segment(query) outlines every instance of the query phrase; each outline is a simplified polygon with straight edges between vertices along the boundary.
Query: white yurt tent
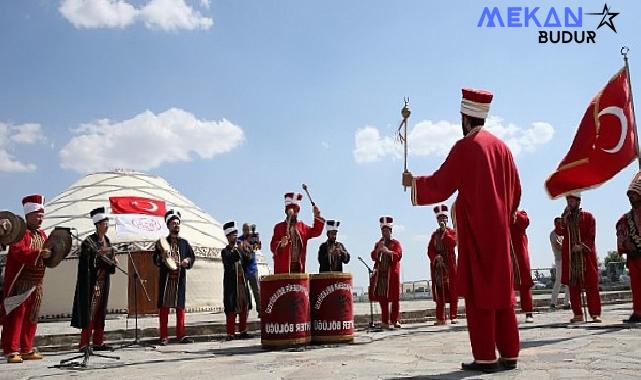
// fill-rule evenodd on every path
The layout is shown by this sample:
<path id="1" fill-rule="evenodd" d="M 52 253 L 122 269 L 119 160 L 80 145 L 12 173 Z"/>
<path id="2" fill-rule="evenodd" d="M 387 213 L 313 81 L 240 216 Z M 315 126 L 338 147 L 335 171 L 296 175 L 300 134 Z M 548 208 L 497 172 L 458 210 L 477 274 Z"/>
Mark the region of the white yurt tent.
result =
<path id="1" fill-rule="evenodd" d="M 144 173 L 126 170 L 88 174 L 46 204 L 43 227 L 48 233 L 56 226 L 70 228 L 75 236 L 71 254 L 55 268 L 46 270 L 44 296 L 41 312 L 43 318 L 70 317 L 74 295 L 77 267 L 77 251 L 81 241 L 96 230 L 88 214 L 93 208 L 106 207 L 109 214 L 110 197 L 142 197 L 166 202 L 166 209 L 178 209 L 182 216 L 180 236 L 189 241 L 196 255 L 195 265 L 187 274 L 186 308 L 188 312 L 222 310 L 222 284 L 223 268 L 220 253 L 226 242 L 221 224 L 189 200 L 160 177 Z M 119 265 L 128 275 L 118 271 L 111 278 L 111 287 L 107 313 L 134 313 L 136 305 L 140 314 L 155 313 L 158 288 L 158 268 L 151 262 L 155 239 L 130 237 L 126 238 L 116 232 L 112 217 L 107 235 L 118 251 Z M 260 251 L 257 255 L 259 275 L 268 274 L 268 268 Z M 140 285 L 133 289 L 139 282 L 134 277 L 135 272 L 130 257 L 134 261 L 149 297 L 149 301 Z M 134 299 L 137 292 L 138 300 Z"/>

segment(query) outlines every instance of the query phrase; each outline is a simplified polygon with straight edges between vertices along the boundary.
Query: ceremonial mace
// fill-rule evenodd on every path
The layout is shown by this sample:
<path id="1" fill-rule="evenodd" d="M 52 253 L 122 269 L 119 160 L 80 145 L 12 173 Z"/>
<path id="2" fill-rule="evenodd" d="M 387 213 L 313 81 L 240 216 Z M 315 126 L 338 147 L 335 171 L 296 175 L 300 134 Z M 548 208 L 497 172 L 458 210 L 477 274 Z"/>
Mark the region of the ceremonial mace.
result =
<path id="1" fill-rule="evenodd" d="M 401 110 L 402 120 L 399 126 L 398 131 L 398 139 L 400 143 L 404 145 L 404 174 L 409 173 L 408 168 L 408 151 L 407 136 L 408 120 L 411 114 L 411 111 L 409 105 L 409 97 L 405 98 L 404 96 L 404 105 Z M 406 191 L 408 187 L 404 186 L 404 191 Z M 400 130 L 403 129 L 403 131 Z"/>
<path id="2" fill-rule="evenodd" d="M 312 207 L 315 207 L 316 205 L 314 201 L 312 199 L 310 194 L 308 190 L 308 188 L 306 184 L 302 184 L 302 187 L 305 192 L 311 203 Z"/>

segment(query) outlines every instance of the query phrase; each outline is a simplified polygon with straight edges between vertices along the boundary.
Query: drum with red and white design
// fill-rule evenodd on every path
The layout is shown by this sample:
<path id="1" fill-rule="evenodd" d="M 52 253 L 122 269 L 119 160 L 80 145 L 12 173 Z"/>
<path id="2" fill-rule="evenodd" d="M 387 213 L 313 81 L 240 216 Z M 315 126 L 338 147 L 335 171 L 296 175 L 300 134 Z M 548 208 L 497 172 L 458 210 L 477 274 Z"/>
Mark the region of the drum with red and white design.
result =
<path id="1" fill-rule="evenodd" d="M 352 277 L 351 273 L 333 272 L 317 274 L 312 274 L 310 282 L 310 299 L 312 334 L 312 343 L 337 343 L 353 341 L 354 333 L 353 306 Z"/>
<path id="2" fill-rule="evenodd" d="M 311 339 L 310 306 L 309 297 L 309 274 L 279 274 L 263 276 L 260 280 L 261 312 L 261 343 L 263 347 L 276 348 L 288 347 L 308 344 Z"/>

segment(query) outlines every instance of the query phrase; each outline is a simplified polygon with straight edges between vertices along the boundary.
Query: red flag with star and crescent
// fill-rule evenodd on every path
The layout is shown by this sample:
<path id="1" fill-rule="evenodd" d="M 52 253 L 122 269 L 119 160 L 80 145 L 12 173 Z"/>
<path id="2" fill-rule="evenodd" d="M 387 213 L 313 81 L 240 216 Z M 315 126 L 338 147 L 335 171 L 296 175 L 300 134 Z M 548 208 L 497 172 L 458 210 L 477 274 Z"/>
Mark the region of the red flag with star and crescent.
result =
<path id="1" fill-rule="evenodd" d="M 628 74 L 625 66 L 615 74 L 606 85 L 591 101 L 581 121 L 569 151 L 556 170 L 545 182 L 546 189 L 551 198 L 556 198 L 572 192 L 584 190 L 597 187 L 607 181 L 631 163 L 637 156 L 635 138 L 635 123 Z"/>
<path id="2" fill-rule="evenodd" d="M 164 215 L 166 211 L 166 205 L 164 201 L 149 198 L 132 196 L 115 196 L 109 198 L 116 229 L 116 236 L 119 238 L 135 238 L 139 240 L 150 239 L 154 240 L 168 234 L 166 226 L 164 222 Z"/>

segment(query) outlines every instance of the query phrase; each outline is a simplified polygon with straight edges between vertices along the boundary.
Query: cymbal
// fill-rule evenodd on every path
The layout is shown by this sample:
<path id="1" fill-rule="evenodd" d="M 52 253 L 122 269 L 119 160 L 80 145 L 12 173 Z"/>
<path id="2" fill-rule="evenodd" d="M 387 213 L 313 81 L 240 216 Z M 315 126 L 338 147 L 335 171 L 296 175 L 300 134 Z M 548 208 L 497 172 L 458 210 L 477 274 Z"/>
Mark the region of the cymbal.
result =
<path id="1" fill-rule="evenodd" d="M 55 227 L 44 244 L 44 247 L 51 249 L 51 257 L 43 260 L 46 267 L 53 268 L 57 266 L 63 259 L 67 257 L 71 250 L 72 240 L 70 229 L 67 228 Z"/>
<path id="2" fill-rule="evenodd" d="M 11 212 L 7 211 L 0 211 L 0 244 L 5 245 L 9 245 L 19 241 L 23 238 L 26 231 L 26 224 L 24 220 L 19 216 Z"/>

